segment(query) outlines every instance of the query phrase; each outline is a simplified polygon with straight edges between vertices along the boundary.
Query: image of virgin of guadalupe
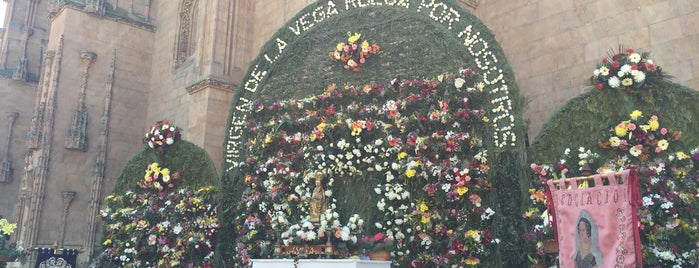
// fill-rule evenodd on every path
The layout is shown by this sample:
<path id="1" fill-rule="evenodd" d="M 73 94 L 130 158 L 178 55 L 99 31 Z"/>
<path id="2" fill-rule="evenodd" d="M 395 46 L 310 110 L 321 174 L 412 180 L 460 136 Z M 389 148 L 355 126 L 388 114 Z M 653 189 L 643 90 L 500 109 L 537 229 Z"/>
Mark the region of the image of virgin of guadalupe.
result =
<path id="1" fill-rule="evenodd" d="M 576 241 L 576 250 L 573 255 L 573 260 L 576 268 L 591 268 L 602 267 L 603 262 L 602 255 L 599 249 L 598 229 L 592 218 L 587 211 L 582 210 L 579 216 L 578 216 L 575 241 Z"/>

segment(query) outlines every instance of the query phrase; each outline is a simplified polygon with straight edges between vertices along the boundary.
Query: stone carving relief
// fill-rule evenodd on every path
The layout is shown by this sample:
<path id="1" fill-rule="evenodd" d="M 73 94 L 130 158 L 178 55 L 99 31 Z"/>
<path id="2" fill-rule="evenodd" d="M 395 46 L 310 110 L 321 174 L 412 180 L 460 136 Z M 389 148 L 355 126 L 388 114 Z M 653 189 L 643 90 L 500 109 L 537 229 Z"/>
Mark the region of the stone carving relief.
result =
<path id="1" fill-rule="evenodd" d="M 12 167 L 11 154 L 10 155 L 11 149 L 11 144 L 13 129 L 14 124 L 18 116 L 18 112 L 9 112 L 5 114 L 8 120 L 8 124 L 6 129 L 8 130 L 6 140 L 6 151 L 3 160 L 0 165 L 0 182 L 11 182 L 11 176 L 13 171 Z"/>
<path id="2" fill-rule="evenodd" d="M 89 73 L 89 69 L 96 57 L 95 53 L 87 51 L 81 51 L 80 55 L 82 60 L 82 81 L 80 91 L 80 97 L 73 118 L 71 125 L 66 135 L 64 145 L 66 149 L 79 150 L 87 151 L 87 124 L 88 112 L 86 106 L 86 93 Z"/>
<path id="3" fill-rule="evenodd" d="M 184 62 L 188 58 L 192 55 L 196 46 L 193 38 L 195 38 L 194 30 L 196 26 L 197 0 L 183 0 L 180 9 L 179 26 L 177 38 L 175 46 L 175 65 L 177 66 Z"/>

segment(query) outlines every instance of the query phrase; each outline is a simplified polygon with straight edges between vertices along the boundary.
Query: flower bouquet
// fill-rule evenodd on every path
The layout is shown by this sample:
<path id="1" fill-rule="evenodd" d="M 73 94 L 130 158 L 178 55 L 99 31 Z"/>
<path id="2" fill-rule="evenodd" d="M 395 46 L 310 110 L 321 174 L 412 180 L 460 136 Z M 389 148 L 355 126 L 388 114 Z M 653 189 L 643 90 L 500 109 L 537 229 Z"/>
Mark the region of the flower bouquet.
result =
<path id="1" fill-rule="evenodd" d="M 160 150 L 158 151 L 163 151 L 166 146 L 172 144 L 176 141 L 181 139 L 180 128 L 170 124 L 169 121 L 158 121 L 155 125 L 150 127 L 148 132 L 145 135 L 143 142 L 148 145 L 149 148 Z"/>
<path id="2" fill-rule="evenodd" d="M 376 55 L 380 50 L 380 46 L 374 42 L 371 46 L 367 40 L 360 41 L 361 34 L 357 33 L 352 34 L 348 31 L 348 38 L 347 43 L 343 42 L 338 43 L 334 51 L 329 52 L 329 58 L 333 61 L 341 61 L 345 69 L 360 72 L 360 66 L 364 64 L 367 58 L 371 55 Z"/>
<path id="3" fill-rule="evenodd" d="M 619 49 L 619 52 L 612 53 L 607 57 L 603 58 L 597 65 L 590 80 L 591 84 L 595 86 L 598 90 L 609 89 L 620 89 L 630 93 L 636 90 L 646 90 L 664 79 L 670 78 L 670 76 L 664 74 L 661 67 L 655 65 L 647 52 L 637 52 L 631 48 Z"/>

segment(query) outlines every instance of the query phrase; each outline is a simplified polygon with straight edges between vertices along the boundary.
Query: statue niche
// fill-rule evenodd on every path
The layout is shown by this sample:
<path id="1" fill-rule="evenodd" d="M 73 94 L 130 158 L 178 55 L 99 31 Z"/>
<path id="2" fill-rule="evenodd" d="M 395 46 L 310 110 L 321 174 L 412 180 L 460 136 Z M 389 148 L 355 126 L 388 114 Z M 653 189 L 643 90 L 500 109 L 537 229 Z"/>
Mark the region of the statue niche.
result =
<path id="1" fill-rule="evenodd" d="M 315 223 L 320 223 L 320 215 L 326 211 L 328 205 L 327 198 L 325 195 L 325 190 L 322 183 L 324 174 L 318 171 L 315 175 L 315 187 L 311 196 L 310 203 L 310 222 Z"/>

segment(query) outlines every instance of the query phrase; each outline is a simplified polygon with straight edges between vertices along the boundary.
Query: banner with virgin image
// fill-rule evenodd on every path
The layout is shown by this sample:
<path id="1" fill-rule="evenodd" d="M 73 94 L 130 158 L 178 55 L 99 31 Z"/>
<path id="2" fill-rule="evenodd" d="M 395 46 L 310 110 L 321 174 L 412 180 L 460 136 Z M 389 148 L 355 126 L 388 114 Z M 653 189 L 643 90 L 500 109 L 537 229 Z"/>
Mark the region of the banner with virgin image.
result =
<path id="1" fill-rule="evenodd" d="M 641 250 L 636 207 L 640 203 L 639 180 L 637 172 L 632 169 L 617 173 L 607 173 L 607 184 L 603 180 L 602 175 L 598 174 L 587 178 L 560 179 L 557 186 L 552 179 L 547 181 L 547 189 L 548 193 L 547 204 L 553 219 L 554 232 L 559 246 L 559 262 L 561 268 L 625 267 L 642 267 Z M 578 187 L 578 184 L 588 179 L 594 179 L 594 185 L 587 187 Z"/>

